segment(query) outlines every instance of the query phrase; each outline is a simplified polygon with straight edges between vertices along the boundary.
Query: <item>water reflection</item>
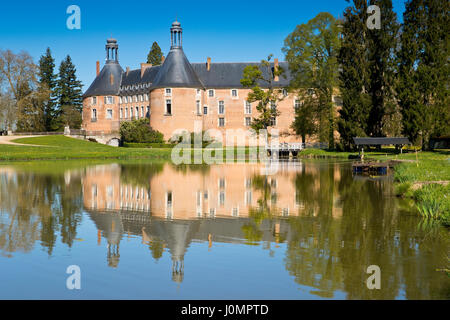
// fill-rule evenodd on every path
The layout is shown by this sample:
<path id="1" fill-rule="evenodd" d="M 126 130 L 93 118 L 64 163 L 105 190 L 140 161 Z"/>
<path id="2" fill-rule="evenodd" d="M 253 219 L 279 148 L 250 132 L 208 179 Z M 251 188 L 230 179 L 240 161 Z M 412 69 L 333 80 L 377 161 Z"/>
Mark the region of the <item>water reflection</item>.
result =
<path id="1" fill-rule="evenodd" d="M 169 163 L 96 165 L 61 171 L 32 170 L 15 167 L 0 167 L 0 250 L 3 256 L 13 257 L 14 252 L 31 252 L 37 243 L 51 256 L 56 243 L 60 242 L 71 248 L 77 236 L 77 229 L 87 218 L 94 223 L 97 230 L 97 244 L 106 243 L 104 258 L 109 267 L 120 269 L 120 245 L 124 237 L 137 236 L 155 260 L 160 259 L 166 252 L 170 253 L 172 282 L 184 282 L 185 258 L 193 242 L 206 243 L 210 249 L 216 243 L 256 246 L 262 246 L 270 257 L 285 244 L 283 266 L 298 285 L 310 287 L 309 293 L 319 297 L 333 298 L 337 292 L 345 292 L 348 299 L 393 299 L 397 298 L 420 299 L 449 298 L 450 284 L 447 275 L 435 271 L 447 264 L 448 242 L 448 230 L 440 228 L 421 230 L 418 226 L 420 221 L 408 205 L 393 196 L 391 179 L 367 179 L 353 176 L 348 163 L 318 161 L 282 162 L 276 175 L 261 175 L 261 164 L 233 164 L 210 166 L 175 166 Z M 368 290 L 364 283 L 368 276 L 364 270 L 375 263 L 382 269 L 381 286 L 384 290 Z"/>

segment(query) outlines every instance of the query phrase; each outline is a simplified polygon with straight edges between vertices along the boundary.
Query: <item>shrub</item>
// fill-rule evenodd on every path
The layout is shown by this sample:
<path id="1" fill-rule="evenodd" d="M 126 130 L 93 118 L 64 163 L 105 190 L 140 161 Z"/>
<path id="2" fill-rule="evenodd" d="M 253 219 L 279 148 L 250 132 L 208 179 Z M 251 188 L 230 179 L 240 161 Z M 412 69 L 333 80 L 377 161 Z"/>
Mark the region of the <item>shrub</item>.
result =
<path id="1" fill-rule="evenodd" d="M 164 143 L 164 138 L 162 133 L 158 131 L 152 129 L 149 124 L 148 119 L 140 119 L 136 120 L 128 121 L 122 123 L 120 127 L 120 135 L 123 142 L 136 143 Z"/>

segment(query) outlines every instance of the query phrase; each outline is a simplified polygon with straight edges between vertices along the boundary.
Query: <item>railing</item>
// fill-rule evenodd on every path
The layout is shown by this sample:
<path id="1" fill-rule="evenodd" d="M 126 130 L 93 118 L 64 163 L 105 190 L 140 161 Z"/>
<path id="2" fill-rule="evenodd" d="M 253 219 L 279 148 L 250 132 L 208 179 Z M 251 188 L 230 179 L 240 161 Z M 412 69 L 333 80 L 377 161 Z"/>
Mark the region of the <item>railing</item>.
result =
<path id="1" fill-rule="evenodd" d="M 19 136 L 36 135 L 64 135 L 64 132 L 13 132 L 12 135 L 15 136 Z"/>

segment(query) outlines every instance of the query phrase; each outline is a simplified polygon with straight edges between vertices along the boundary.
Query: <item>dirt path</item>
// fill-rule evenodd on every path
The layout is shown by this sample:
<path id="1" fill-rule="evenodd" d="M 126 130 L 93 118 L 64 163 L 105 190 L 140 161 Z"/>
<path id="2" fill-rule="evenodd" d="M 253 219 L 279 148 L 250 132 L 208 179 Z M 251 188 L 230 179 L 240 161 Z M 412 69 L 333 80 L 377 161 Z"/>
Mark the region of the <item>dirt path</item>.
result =
<path id="1" fill-rule="evenodd" d="M 28 136 L 0 136 L 0 144 L 12 145 L 25 146 L 33 146 L 42 147 L 46 147 L 48 146 L 36 145 L 28 144 L 24 144 L 12 142 L 12 140 L 23 138 L 42 137 L 39 135 L 30 135 Z"/>

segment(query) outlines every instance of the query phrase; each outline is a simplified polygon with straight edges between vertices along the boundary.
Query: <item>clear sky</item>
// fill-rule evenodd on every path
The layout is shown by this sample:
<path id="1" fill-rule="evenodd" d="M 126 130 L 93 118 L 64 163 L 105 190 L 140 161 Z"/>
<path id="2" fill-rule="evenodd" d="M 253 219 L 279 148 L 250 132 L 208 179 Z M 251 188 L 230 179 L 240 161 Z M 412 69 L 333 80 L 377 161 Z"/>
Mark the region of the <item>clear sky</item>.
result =
<path id="1" fill-rule="evenodd" d="M 344 10 L 349 4 L 344 0 L 299 0 L 295 1 L 279 0 L 274 1 L 262 0 L 227 0 L 223 1 L 207 0 L 203 1 L 155 0 L 140 1 L 136 0 L 121 1 L 113 0 L 106 1 L 62 0 L 55 1 L 33 0 L 8 1 L 2 0 L 0 7 L 0 50 L 10 49 L 15 52 L 24 50 L 30 53 L 37 62 L 48 46 L 51 48 L 57 69 L 62 59 L 69 53 L 77 67 L 77 73 L 85 91 L 95 77 L 95 64 L 98 59 L 103 67 L 105 56 L 105 40 L 112 35 L 119 42 L 119 61 L 124 69 L 128 66 L 132 69 L 139 68 L 140 62 L 146 62 L 146 58 L 152 43 L 156 40 L 166 56 L 170 46 L 170 25 L 177 17 L 183 28 L 183 48 L 190 62 L 204 62 L 209 55 L 213 62 L 259 61 L 271 53 L 282 61 L 284 57 L 281 51 L 284 39 L 299 24 L 305 23 L 321 12 L 329 12 L 336 17 L 341 16 Z M 81 30 L 69 30 L 66 26 L 66 21 L 69 16 L 66 12 L 67 6 L 74 4 L 81 8 Z M 404 0 L 393 0 L 394 8 L 400 19 L 404 8 Z"/>

